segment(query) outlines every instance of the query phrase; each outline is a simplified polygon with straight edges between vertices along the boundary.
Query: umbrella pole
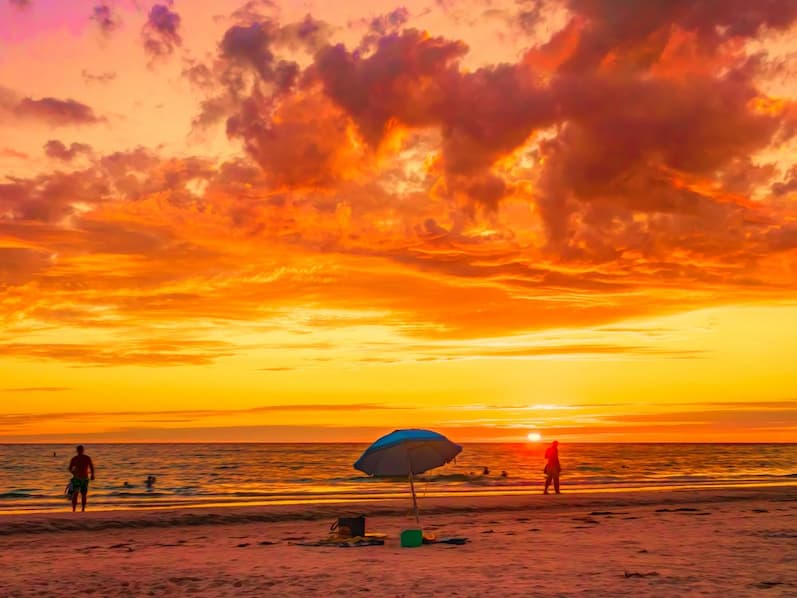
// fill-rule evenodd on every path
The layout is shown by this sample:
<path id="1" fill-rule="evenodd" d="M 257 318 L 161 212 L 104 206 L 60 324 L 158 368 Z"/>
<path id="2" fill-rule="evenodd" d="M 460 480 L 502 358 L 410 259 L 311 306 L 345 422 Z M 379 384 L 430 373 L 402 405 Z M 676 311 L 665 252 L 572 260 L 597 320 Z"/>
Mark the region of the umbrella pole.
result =
<path id="1" fill-rule="evenodd" d="M 410 464 L 409 479 L 413 503 L 413 507 L 417 526 L 420 526 L 418 509 L 416 496 L 414 487 L 414 483 L 412 469 Z"/>

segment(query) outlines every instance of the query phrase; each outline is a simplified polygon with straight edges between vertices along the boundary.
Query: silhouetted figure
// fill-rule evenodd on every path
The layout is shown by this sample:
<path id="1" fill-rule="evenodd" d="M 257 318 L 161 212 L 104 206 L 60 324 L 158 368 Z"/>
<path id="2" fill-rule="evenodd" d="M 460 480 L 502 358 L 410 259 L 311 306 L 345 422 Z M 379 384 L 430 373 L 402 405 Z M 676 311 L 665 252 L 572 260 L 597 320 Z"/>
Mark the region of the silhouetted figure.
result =
<path id="1" fill-rule="evenodd" d="M 506 478 L 508 477 L 508 473 L 505 470 L 500 473 L 501 477 Z"/>
<path id="2" fill-rule="evenodd" d="M 484 466 L 486 467 L 483 467 L 482 475 L 489 475 L 490 471 L 488 467 Z"/>
<path id="3" fill-rule="evenodd" d="M 131 486 L 128 481 L 124 481 L 123 486 L 125 488 L 131 488 Z"/>
<path id="4" fill-rule="evenodd" d="M 156 476 L 149 475 L 146 480 L 145 484 L 148 489 L 152 489 L 156 480 Z"/>
<path id="5" fill-rule="evenodd" d="M 72 511 L 76 511 L 78 492 L 81 496 L 81 503 L 82 507 L 81 511 L 85 511 L 87 500 L 87 495 L 89 483 L 89 479 L 93 481 L 95 478 L 95 472 L 93 463 L 90 457 L 84 453 L 84 447 L 80 445 L 76 447 L 77 454 L 71 460 L 68 469 L 73 476 L 70 483 L 72 491 Z"/>
<path id="6" fill-rule="evenodd" d="M 560 494 L 560 479 L 561 467 L 558 454 L 558 441 L 553 441 L 550 447 L 546 449 L 545 456 L 547 462 L 545 466 L 544 471 L 546 478 L 545 483 L 544 494 L 549 494 L 548 490 L 552 480 L 556 494 Z"/>

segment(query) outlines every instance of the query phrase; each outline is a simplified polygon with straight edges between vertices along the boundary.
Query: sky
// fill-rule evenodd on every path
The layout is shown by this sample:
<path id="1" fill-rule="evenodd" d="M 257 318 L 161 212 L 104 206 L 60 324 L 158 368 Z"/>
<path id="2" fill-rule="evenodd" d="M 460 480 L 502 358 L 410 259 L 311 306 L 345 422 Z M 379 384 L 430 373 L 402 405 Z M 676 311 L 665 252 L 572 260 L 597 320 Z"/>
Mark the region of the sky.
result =
<path id="1" fill-rule="evenodd" d="M 0 442 L 368 441 L 401 426 L 434 428 L 459 441 L 524 441 L 530 432 L 563 442 L 797 442 L 797 4 L 792 0 L 607 0 L 519 0 L 295 1 L 0 0 Z"/>

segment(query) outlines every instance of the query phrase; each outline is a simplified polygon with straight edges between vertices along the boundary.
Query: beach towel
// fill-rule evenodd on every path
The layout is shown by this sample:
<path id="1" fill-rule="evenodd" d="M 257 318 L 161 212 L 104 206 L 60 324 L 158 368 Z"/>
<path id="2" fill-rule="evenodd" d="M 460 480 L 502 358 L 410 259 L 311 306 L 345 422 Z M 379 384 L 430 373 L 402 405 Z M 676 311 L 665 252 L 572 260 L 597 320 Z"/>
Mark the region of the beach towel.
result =
<path id="1" fill-rule="evenodd" d="M 375 546 L 385 544 L 384 534 L 371 534 L 364 536 L 358 536 L 347 538 L 343 538 L 336 535 L 332 535 L 324 539 L 313 542 L 299 542 L 295 545 L 304 546 L 319 546 L 350 547 Z"/>
<path id="2" fill-rule="evenodd" d="M 468 538 L 464 537 L 447 537 L 443 538 L 427 537 L 423 537 L 423 544 L 442 544 L 463 545 L 469 542 Z"/>

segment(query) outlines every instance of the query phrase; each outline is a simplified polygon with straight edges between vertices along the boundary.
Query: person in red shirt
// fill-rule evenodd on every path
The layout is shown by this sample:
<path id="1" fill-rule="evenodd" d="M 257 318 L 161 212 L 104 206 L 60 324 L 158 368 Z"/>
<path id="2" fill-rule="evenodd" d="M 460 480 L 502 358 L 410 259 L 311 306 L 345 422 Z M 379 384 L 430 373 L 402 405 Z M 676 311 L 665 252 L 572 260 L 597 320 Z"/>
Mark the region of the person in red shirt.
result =
<path id="1" fill-rule="evenodd" d="M 547 461 L 544 470 L 546 478 L 545 483 L 544 494 L 549 494 L 548 490 L 551 483 L 553 481 L 555 492 L 556 494 L 560 494 L 560 482 L 559 478 L 561 471 L 561 467 L 558 454 L 558 441 L 553 441 L 550 447 L 546 448 L 545 457 Z"/>
<path id="2" fill-rule="evenodd" d="M 72 511 L 76 511 L 78 492 L 81 496 L 82 512 L 86 508 L 89 479 L 93 481 L 95 478 L 95 472 L 93 463 L 90 457 L 84 453 L 84 447 L 80 444 L 76 449 L 77 453 L 71 460 L 68 469 L 73 476 L 71 483 L 72 491 Z"/>

